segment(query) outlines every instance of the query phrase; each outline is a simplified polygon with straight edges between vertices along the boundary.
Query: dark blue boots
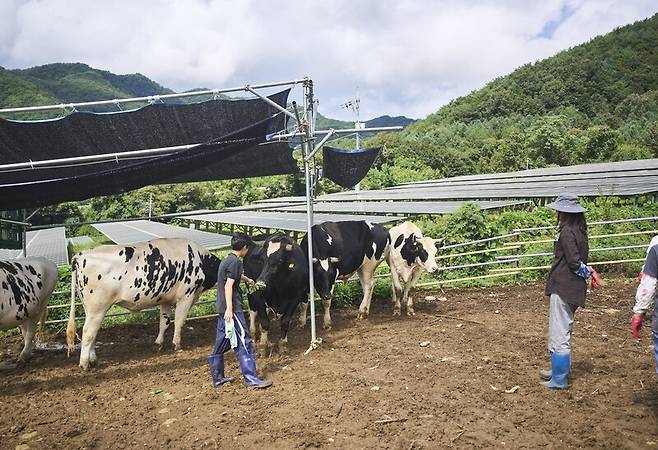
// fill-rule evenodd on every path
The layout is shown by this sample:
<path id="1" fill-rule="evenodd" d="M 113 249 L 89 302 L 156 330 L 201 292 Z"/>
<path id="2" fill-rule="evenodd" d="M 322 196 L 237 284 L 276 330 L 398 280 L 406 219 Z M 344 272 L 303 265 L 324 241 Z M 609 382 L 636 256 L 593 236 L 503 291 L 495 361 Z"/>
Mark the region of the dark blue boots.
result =
<path id="1" fill-rule="evenodd" d="M 570 352 L 561 353 L 553 352 L 551 355 L 551 371 L 542 371 L 541 374 L 542 378 L 549 379 L 549 381 L 543 383 L 544 386 L 554 389 L 568 389 L 568 380 L 571 363 Z"/>
<path id="2" fill-rule="evenodd" d="M 255 355 L 251 352 L 249 352 L 240 345 L 236 349 L 236 355 L 238 359 L 242 373 L 244 377 L 246 386 L 249 388 L 258 388 L 260 389 L 270 387 L 273 383 L 268 380 L 263 380 L 259 379 L 256 373 Z"/>
<path id="3" fill-rule="evenodd" d="M 214 354 L 209 356 L 208 357 L 208 363 L 210 371 L 212 378 L 213 386 L 217 387 L 226 383 L 232 382 L 235 379 L 232 377 L 224 377 L 224 354 Z"/>

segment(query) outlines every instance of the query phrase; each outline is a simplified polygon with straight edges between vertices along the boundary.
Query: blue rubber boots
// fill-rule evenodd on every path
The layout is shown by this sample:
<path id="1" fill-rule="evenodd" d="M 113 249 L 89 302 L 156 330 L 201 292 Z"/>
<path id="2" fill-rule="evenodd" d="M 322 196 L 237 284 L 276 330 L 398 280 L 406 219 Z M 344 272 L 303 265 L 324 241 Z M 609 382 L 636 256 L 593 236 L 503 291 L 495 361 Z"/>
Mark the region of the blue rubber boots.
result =
<path id="1" fill-rule="evenodd" d="M 571 364 L 570 352 L 561 353 L 553 352 L 551 355 L 551 371 L 542 371 L 540 374 L 542 378 L 550 380 L 542 383 L 546 387 L 554 389 L 568 389 L 568 380 Z"/>

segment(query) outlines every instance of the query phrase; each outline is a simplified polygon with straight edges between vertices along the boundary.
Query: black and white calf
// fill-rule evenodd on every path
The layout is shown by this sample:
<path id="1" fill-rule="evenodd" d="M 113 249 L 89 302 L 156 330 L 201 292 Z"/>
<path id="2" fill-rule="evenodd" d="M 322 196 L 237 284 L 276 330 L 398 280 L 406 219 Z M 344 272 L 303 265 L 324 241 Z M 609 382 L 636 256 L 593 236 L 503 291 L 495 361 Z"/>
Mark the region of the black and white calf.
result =
<path id="1" fill-rule="evenodd" d="M 28 359 L 31 353 L 38 322 L 40 321 L 46 311 L 48 301 L 57 283 L 58 273 L 56 265 L 45 258 L 27 258 L 8 261 L 0 261 L 0 331 L 20 326 L 24 341 L 24 345 L 18 359 L 24 361 Z"/>
<path id="2" fill-rule="evenodd" d="M 279 352 L 287 352 L 288 332 L 291 319 L 299 302 L 307 302 L 308 294 L 308 264 L 305 254 L 297 243 L 291 237 L 281 233 L 270 236 L 265 239 L 250 243 L 248 252 L 244 259 L 244 271 L 246 276 L 264 284 L 264 288 L 248 295 L 250 311 L 250 330 L 254 339 L 256 338 L 257 318 L 261 328 L 259 344 L 260 349 L 266 351 L 268 347 L 269 318 L 267 312 L 267 306 L 281 316 L 281 334 L 279 344 Z"/>
<path id="3" fill-rule="evenodd" d="M 390 241 L 388 232 L 383 226 L 366 221 L 347 221 L 343 222 L 327 222 L 313 226 L 313 260 L 315 288 L 323 302 L 324 310 L 324 328 L 330 328 L 332 323 L 330 314 L 331 296 L 337 279 L 347 279 L 356 272 L 359 277 L 363 291 L 363 297 L 359 310 L 358 318 L 364 318 L 368 317 L 374 284 L 373 276 L 376 269 L 383 260 Z M 306 304 L 302 304 L 300 320 L 303 325 L 306 321 Z M 304 237 L 300 247 L 307 253 L 307 237 Z"/>
<path id="4" fill-rule="evenodd" d="M 439 269 L 436 261 L 437 245 L 444 241 L 422 236 L 422 231 L 414 224 L 410 222 L 406 222 L 389 229 L 391 243 L 386 255 L 386 259 L 391 271 L 393 289 L 394 315 L 401 315 L 401 300 L 406 303 L 407 316 L 414 316 L 413 298 L 408 293 L 416 284 L 423 272 L 434 273 Z M 400 279 L 406 284 L 402 287 Z"/>
<path id="5" fill-rule="evenodd" d="M 220 260 L 202 246 L 185 239 L 165 238 L 132 245 L 105 245 L 76 255 L 72 260 L 71 308 L 67 330 L 67 342 L 70 354 L 73 347 L 75 332 L 75 297 L 78 292 L 86 312 L 81 344 L 80 367 L 85 370 L 96 361 L 95 340 L 102 321 L 109 308 L 114 305 L 119 305 L 133 312 L 159 305 L 161 313 L 159 333 L 155 343 L 162 346 L 165 331 L 170 323 L 169 312 L 172 305 L 176 307 L 174 328 L 173 345 L 177 350 L 181 344 L 181 331 L 190 308 L 195 303 L 202 292 L 216 285 Z"/>

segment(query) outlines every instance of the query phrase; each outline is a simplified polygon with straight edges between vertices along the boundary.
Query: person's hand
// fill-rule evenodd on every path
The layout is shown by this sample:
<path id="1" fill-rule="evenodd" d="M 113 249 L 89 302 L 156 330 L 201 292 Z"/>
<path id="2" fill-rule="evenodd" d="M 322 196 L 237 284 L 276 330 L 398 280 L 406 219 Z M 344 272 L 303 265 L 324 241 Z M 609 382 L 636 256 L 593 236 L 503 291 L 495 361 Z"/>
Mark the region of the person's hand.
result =
<path id="1" fill-rule="evenodd" d="M 252 279 L 248 277 L 245 277 L 245 282 L 250 286 L 254 286 L 256 282 Z"/>
<path id="2" fill-rule="evenodd" d="M 631 332 L 633 336 L 639 339 L 641 336 L 640 332 L 643 325 L 643 318 L 644 318 L 642 314 L 635 314 L 632 316 L 631 327 Z"/>
<path id="3" fill-rule="evenodd" d="M 603 285 L 603 282 L 600 276 L 596 270 L 594 270 L 591 266 L 587 268 L 591 271 L 591 286 L 594 290 L 595 289 Z"/>
<path id="4" fill-rule="evenodd" d="M 229 323 L 233 321 L 233 315 L 232 310 L 228 310 L 228 308 L 225 312 L 224 316 L 224 320 Z"/>
<path id="5" fill-rule="evenodd" d="M 644 275 L 643 271 L 640 271 L 638 274 L 638 281 L 640 281 L 641 282 Z"/>

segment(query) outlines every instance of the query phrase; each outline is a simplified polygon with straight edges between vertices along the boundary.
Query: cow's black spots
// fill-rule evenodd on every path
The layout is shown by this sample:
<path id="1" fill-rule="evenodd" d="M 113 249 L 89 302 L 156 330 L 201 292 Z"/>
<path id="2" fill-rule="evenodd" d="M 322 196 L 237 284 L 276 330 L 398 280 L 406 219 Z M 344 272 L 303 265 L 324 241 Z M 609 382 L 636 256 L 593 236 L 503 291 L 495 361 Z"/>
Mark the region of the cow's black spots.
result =
<path id="1" fill-rule="evenodd" d="M 10 274 L 16 275 L 18 272 L 12 263 L 1 261 L 0 262 L 0 269 Z"/>
<path id="2" fill-rule="evenodd" d="M 100 280 L 101 280 L 102 276 L 103 275 L 99 274 L 98 275 L 97 279 Z"/>
<path id="3" fill-rule="evenodd" d="M 126 247 L 124 248 L 126 257 L 125 262 L 129 262 L 132 258 L 134 254 L 134 248 L 130 247 Z"/>
<path id="4" fill-rule="evenodd" d="M 8 286 L 7 286 L 6 282 L 3 281 L 2 283 L 2 287 L 4 290 L 8 290 Z"/>
<path id="5" fill-rule="evenodd" d="M 40 289 L 42 289 L 43 285 L 40 281 L 38 282 L 37 283 L 37 287 Z"/>
<path id="6" fill-rule="evenodd" d="M 394 247 L 397 248 L 401 245 L 402 245 L 404 238 L 403 234 L 399 235 L 394 244 Z"/>
<path id="7" fill-rule="evenodd" d="M 86 286 L 87 285 L 89 280 L 87 276 L 85 274 L 83 277 L 83 286 Z"/>
<path id="8" fill-rule="evenodd" d="M 134 298 L 134 302 L 135 302 L 139 301 L 140 297 L 140 293 L 137 293 Z"/>
<path id="9" fill-rule="evenodd" d="M 402 258 L 406 261 L 409 266 L 412 266 L 419 255 L 418 243 L 417 243 L 415 235 L 412 234 L 405 239 L 404 240 L 404 244 L 400 251 Z"/>
<path id="10" fill-rule="evenodd" d="M 119 252 L 119 256 L 123 256 L 124 252 L 124 250 L 120 250 Z"/>
<path id="11" fill-rule="evenodd" d="M 33 266 L 30 265 L 28 266 L 27 267 L 29 271 L 32 275 L 36 275 L 37 273 Z"/>
<path id="12" fill-rule="evenodd" d="M 85 259 L 87 258 L 83 259 L 83 263 L 82 267 L 85 268 L 86 266 L 86 262 L 87 260 Z"/>
<path id="13" fill-rule="evenodd" d="M 422 245 L 420 245 L 418 251 L 418 256 L 422 262 L 426 262 L 427 261 L 429 256 L 427 251 L 426 251 Z"/>
<path id="14" fill-rule="evenodd" d="M 90 294 L 93 294 L 93 289 L 90 289 Z"/>

